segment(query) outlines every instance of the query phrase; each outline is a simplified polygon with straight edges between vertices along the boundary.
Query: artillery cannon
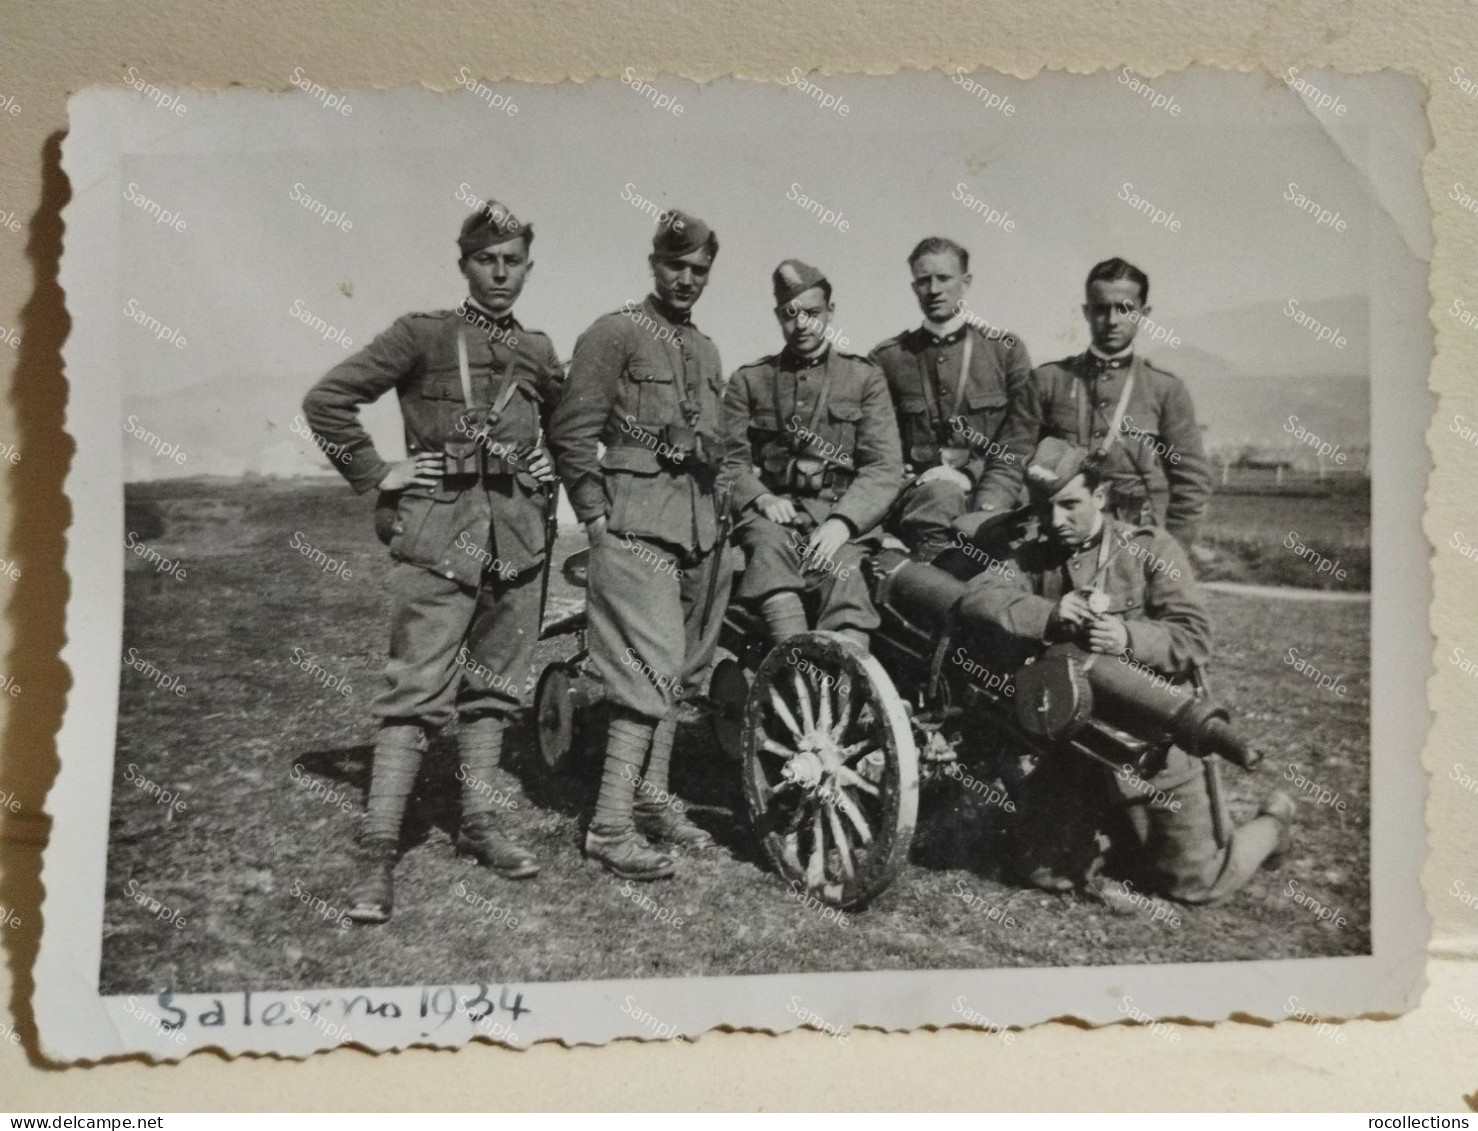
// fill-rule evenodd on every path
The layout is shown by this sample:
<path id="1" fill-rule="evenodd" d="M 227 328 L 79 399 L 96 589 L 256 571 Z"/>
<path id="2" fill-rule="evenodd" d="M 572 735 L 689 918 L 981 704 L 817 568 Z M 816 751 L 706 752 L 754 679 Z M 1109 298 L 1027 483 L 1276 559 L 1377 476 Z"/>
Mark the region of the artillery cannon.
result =
<path id="1" fill-rule="evenodd" d="M 1084 756 L 1147 776 L 1172 742 L 1199 756 L 1217 755 L 1250 770 L 1259 758 L 1232 729 L 1227 712 L 1208 698 L 1142 667 L 1061 643 L 1024 662 L 958 621 L 956 614 L 968 585 L 943 570 L 911 561 L 901 551 L 883 550 L 865 563 L 869 586 L 882 620 L 868 651 L 834 632 L 808 631 L 769 648 L 759 619 L 737 603 L 725 610 L 720 645 L 732 655 L 714 666 L 707 704 L 720 747 L 739 760 L 751 825 L 781 879 L 834 906 L 860 908 L 885 890 L 906 863 L 918 815 L 921 784 L 968 760 L 979 780 L 1019 781 L 1021 756 Z M 580 744 L 577 726 L 600 694 L 584 670 L 583 611 L 545 626 L 542 636 L 579 633 L 583 647 L 573 660 L 548 666 L 539 681 L 534 703 L 545 764 L 558 768 Z"/>

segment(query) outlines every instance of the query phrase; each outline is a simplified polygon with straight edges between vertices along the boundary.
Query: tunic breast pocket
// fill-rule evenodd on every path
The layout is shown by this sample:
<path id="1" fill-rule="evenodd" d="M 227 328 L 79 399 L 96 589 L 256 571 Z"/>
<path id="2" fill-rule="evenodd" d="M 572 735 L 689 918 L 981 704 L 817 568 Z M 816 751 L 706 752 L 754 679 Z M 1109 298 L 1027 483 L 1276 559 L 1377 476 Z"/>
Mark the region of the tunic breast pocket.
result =
<path id="1" fill-rule="evenodd" d="M 836 456 L 846 456 L 849 460 L 855 448 L 857 426 L 862 416 L 862 408 L 860 403 L 837 403 L 828 405 L 828 423 L 821 441 L 833 449 L 826 454 Z"/>
<path id="2" fill-rule="evenodd" d="M 1008 399 L 1004 391 L 996 388 L 976 388 L 966 390 L 963 404 L 959 416 L 970 431 L 965 434 L 971 446 L 982 447 L 990 443 L 1001 423 L 1006 411 Z"/>
<path id="3" fill-rule="evenodd" d="M 439 450 L 448 439 L 466 438 L 458 435 L 457 429 L 464 407 L 459 386 L 455 380 L 428 380 L 420 385 L 414 396 L 403 401 L 413 439 L 418 441 L 429 450 Z"/>
<path id="4" fill-rule="evenodd" d="M 649 429 L 658 428 L 676 422 L 678 413 L 677 396 L 675 380 L 670 370 L 655 368 L 645 361 L 633 361 L 628 366 L 626 377 L 632 386 L 635 404 L 633 412 L 637 423 Z"/>

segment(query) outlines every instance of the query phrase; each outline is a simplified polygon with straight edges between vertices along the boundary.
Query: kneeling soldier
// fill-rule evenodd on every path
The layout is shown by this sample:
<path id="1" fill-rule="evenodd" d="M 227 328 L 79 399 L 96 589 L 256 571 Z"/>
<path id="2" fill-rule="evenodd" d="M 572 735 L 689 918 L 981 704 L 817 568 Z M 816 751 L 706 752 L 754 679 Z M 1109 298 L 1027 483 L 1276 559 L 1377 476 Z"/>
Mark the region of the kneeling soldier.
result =
<path id="1" fill-rule="evenodd" d="M 855 541 L 880 523 L 902 485 L 902 461 L 894 412 L 883 372 L 863 358 L 833 350 L 826 334 L 834 309 L 831 284 L 818 270 L 796 260 L 785 260 L 773 274 L 776 313 L 786 343 L 784 350 L 736 371 L 725 390 L 724 409 L 737 536 L 749 562 L 735 595 L 758 604 L 771 639 L 776 642 L 808 628 L 800 593 L 817 588 L 822 599 L 816 627 L 843 633 L 864 647 L 879 621 L 860 570 L 864 551 Z"/>
<path id="2" fill-rule="evenodd" d="M 589 656 L 612 710 L 601 787 L 585 843 L 586 854 L 622 878 L 646 881 L 672 876 L 672 858 L 646 842 L 700 849 L 713 839 L 667 802 L 678 685 L 690 686 L 711 660 L 723 617 L 709 614 L 708 595 L 721 610 L 728 597 L 716 510 L 718 470 L 724 455 L 720 417 L 722 378 L 718 350 L 690 320 L 690 311 L 706 287 L 719 241 L 703 221 L 675 210 L 657 229 L 650 259 L 655 294 L 598 319 L 576 342 L 564 396 L 550 423 L 549 440 L 577 517 L 585 524 L 590 543 L 587 608 Z"/>
<path id="3" fill-rule="evenodd" d="M 540 572 L 544 568 L 543 509 L 555 478 L 550 458 L 539 446 L 540 424 L 563 374 L 549 337 L 521 327 L 510 312 L 534 263 L 528 256 L 534 232 L 500 204 L 489 200 L 463 223 L 458 243 L 469 295 L 458 310 L 405 315 L 366 347 L 325 375 L 304 399 L 305 417 L 336 453 L 335 464 L 358 493 L 380 489 L 375 528 L 392 555 L 391 634 L 386 687 L 373 706 L 380 721 L 360 842 L 359 876 L 350 894 L 349 918 L 380 923 L 392 914 L 393 874 L 403 816 L 431 730 L 458 719 L 462 818 L 456 849 L 511 880 L 532 877 L 539 869 L 531 853 L 506 839 L 495 827 L 492 778 L 497 775 L 508 717 L 519 708 L 539 631 Z M 394 390 L 398 393 L 409 458 L 391 465 L 381 458 L 359 420 L 359 408 Z"/>
<path id="4" fill-rule="evenodd" d="M 870 357 L 885 373 L 896 408 L 907 474 L 913 477 L 901 493 L 887 525 L 921 561 L 930 561 L 960 536 L 972 537 L 982 523 L 1010 510 L 1020 502 L 1022 470 L 1038 438 L 1040 418 L 1027 350 L 1015 337 L 964 313 L 964 295 L 971 282 L 968 251 L 952 240 L 934 236 L 921 241 L 908 256 L 913 289 L 924 318 L 922 325 L 878 344 Z"/>
<path id="5" fill-rule="evenodd" d="M 1019 544 L 1003 570 L 978 573 L 961 604 L 960 619 L 977 637 L 979 651 L 1013 667 L 1053 643 L 1071 641 L 1090 651 L 1150 669 L 1194 694 L 1188 682 L 1210 654 L 1211 628 L 1182 549 L 1163 529 L 1120 522 L 1107 514 L 1109 482 L 1083 449 L 1050 437 L 1042 441 L 1025 478 L 1043 533 Z M 1104 830 L 1144 888 L 1187 903 L 1213 903 L 1227 898 L 1245 884 L 1265 861 L 1286 849 L 1295 808 L 1291 798 L 1275 790 L 1256 817 L 1219 843 L 1217 831 L 1224 823 L 1206 780 L 1215 768 L 1170 745 L 1160 768 L 1144 778 L 1068 753 L 1044 759 L 1030 777 L 1015 861 L 1019 873 L 1050 891 L 1076 887 L 1097 872 L 1095 829 Z"/>

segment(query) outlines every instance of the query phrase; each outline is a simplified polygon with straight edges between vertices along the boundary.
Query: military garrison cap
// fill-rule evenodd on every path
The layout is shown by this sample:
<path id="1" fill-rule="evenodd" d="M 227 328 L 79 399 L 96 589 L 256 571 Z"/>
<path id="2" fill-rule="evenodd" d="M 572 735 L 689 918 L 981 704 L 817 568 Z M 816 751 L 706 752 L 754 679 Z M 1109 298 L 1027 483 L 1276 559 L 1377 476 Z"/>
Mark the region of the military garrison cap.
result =
<path id="1" fill-rule="evenodd" d="M 1048 437 L 1041 440 L 1026 470 L 1024 480 L 1032 499 L 1043 501 L 1049 499 L 1064 488 L 1081 472 L 1089 454 L 1086 449 L 1057 437 Z"/>
<path id="2" fill-rule="evenodd" d="M 705 222 L 680 210 L 674 209 L 666 213 L 664 218 L 658 226 L 653 238 L 653 254 L 657 259 L 666 260 L 680 258 L 705 248 L 714 256 L 718 251 L 718 241 L 716 235 Z"/>
<path id="3" fill-rule="evenodd" d="M 487 199 L 463 222 L 457 243 L 464 258 L 484 248 L 522 236 L 529 240 L 533 239 L 532 225 L 521 222 L 506 206 L 495 200 Z"/>
<path id="4" fill-rule="evenodd" d="M 787 259 L 776 268 L 772 276 L 772 284 L 777 307 L 785 305 L 804 292 L 818 286 L 829 286 L 826 278 L 821 271 L 797 259 Z"/>

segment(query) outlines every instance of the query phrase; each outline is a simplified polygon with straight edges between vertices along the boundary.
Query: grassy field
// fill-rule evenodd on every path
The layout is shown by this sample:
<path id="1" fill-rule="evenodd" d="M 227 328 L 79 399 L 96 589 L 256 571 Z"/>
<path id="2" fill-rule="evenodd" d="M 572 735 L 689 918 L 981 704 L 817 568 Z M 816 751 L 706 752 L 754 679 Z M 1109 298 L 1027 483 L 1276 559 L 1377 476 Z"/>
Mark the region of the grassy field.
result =
<path id="1" fill-rule="evenodd" d="M 961 785 L 942 783 L 925 792 L 911 863 L 879 901 L 840 926 L 803 907 L 763 864 L 749 835 L 737 775 L 701 727 L 680 732 L 675 781 L 696 819 L 720 839 L 718 849 L 681 860 L 677 879 L 642 889 L 658 906 L 646 909 L 579 853 L 579 829 L 594 795 L 593 771 L 551 779 L 535 770 L 526 729 L 515 738 L 500 789 L 516 800 L 507 827 L 537 852 L 545 868 L 536 881 L 508 884 L 451 854 L 456 818 L 455 746 L 450 734 L 437 739 L 412 806 L 393 922 L 382 928 L 340 930 L 303 901 L 316 896 L 340 905 L 351 876 L 349 853 L 367 780 L 373 724 L 368 712 L 385 656 L 387 556 L 371 531 L 371 503 L 337 482 L 199 480 L 129 486 L 126 528 L 187 570 L 182 581 L 127 553 L 125 646 L 113 798 L 101 982 L 104 993 L 470 982 L 516 983 L 570 979 L 834 970 L 1030 966 L 1255 959 L 1368 952 L 1368 604 L 1262 601 L 1226 594 L 1210 598 L 1219 641 L 1214 687 L 1268 758 L 1258 774 L 1226 773 L 1234 809 L 1245 815 L 1273 785 L 1294 790 L 1293 773 L 1340 795 L 1345 810 L 1300 796 L 1301 838 L 1280 873 L 1262 873 L 1226 906 L 1178 909 L 1180 928 L 1086 897 L 1052 896 L 1003 884 L 997 869 L 994 820 Z M 1284 662 L 1286 648 L 1343 680 L 1345 697 L 1323 691 Z M 1343 930 L 1322 923 L 1288 894 L 1288 882 L 1345 916 Z M 324 688 L 294 660 L 305 656 L 348 682 L 349 694 Z M 305 542 L 343 561 L 346 572 L 322 572 L 299 549 Z M 128 651 L 186 687 L 176 695 L 129 661 Z M 576 607 L 581 596 L 554 576 L 554 610 Z M 141 892 L 185 920 L 179 928 L 139 901 Z M 144 782 L 178 793 L 183 809 L 160 804 Z M 498 909 L 483 916 L 466 901 L 470 891 Z M 1004 908 L 1012 926 L 982 915 L 982 906 Z M 1217 509 L 1216 530 L 1235 530 L 1228 509 Z M 584 541 L 564 535 L 559 557 Z M 551 641 L 539 663 L 560 653 Z"/>
<path id="2" fill-rule="evenodd" d="M 1197 553 L 1197 574 L 1207 580 L 1224 580 L 1342 591 L 1370 591 L 1370 501 L 1368 481 L 1353 479 L 1335 482 L 1329 495 L 1303 494 L 1218 493 L 1212 496 Z M 1330 565 L 1321 573 L 1310 553 L 1326 558 Z"/>

